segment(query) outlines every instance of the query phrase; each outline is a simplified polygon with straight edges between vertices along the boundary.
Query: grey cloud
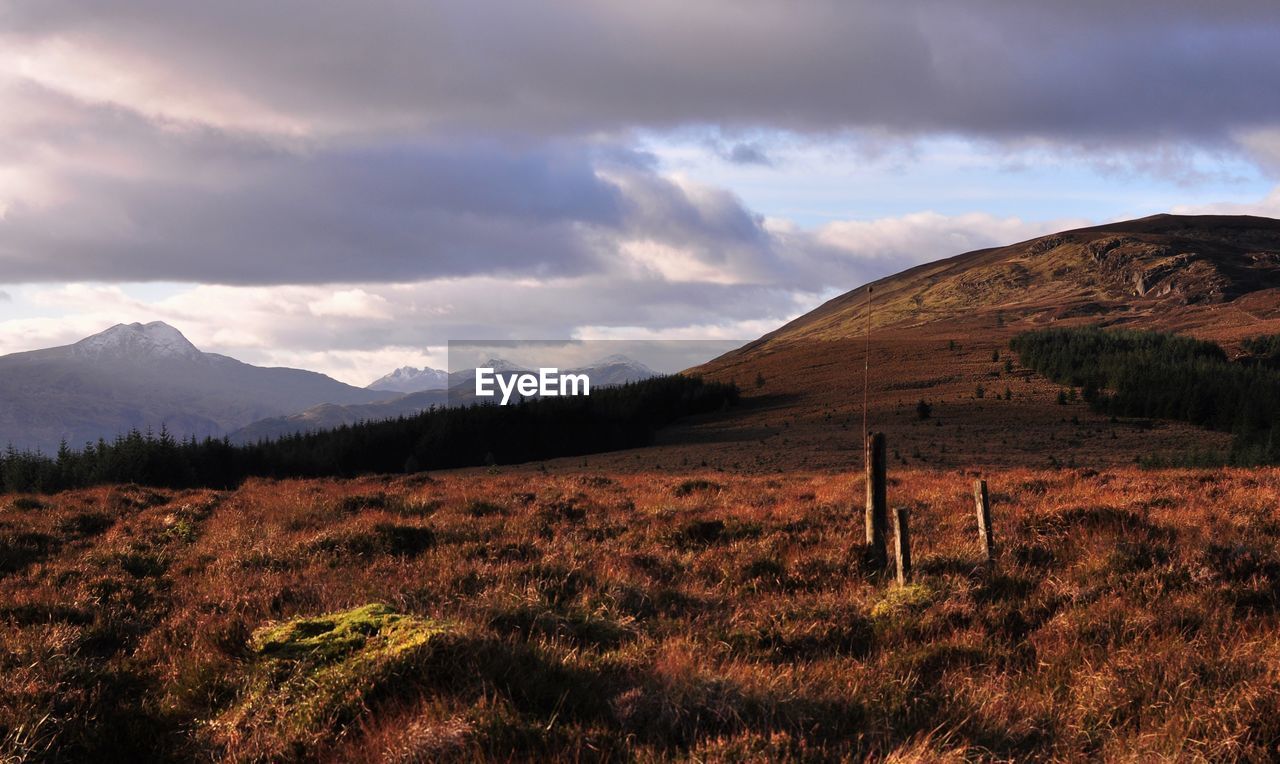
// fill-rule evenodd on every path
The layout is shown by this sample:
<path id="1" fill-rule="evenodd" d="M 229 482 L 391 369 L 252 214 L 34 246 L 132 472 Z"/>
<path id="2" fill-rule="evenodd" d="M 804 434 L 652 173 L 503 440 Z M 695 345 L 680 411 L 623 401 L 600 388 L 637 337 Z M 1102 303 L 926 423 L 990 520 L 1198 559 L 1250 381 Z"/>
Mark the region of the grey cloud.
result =
<path id="1" fill-rule="evenodd" d="M 50 204 L 13 204 L 0 219 L 0 267 L 10 281 L 175 281 L 244 285 L 405 282 L 479 276 L 534 279 L 542 290 L 554 279 L 596 278 L 621 288 L 592 287 L 609 296 L 610 317 L 666 326 L 669 317 L 692 315 L 662 302 L 662 294 L 703 313 L 712 300 L 763 310 L 762 291 L 775 290 L 781 299 L 853 284 L 927 258 L 955 254 L 957 249 L 931 249 L 930 242 L 956 242 L 952 232 L 933 220 L 902 222 L 895 230 L 775 231 L 729 191 L 674 181 L 658 173 L 650 157 L 617 144 L 594 141 L 460 138 L 389 142 L 377 148 L 333 142 L 317 146 L 267 143 L 237 133 L 208 129 L 177 130 L 126 114 L 107 119 L 102 130 L 80 132 L 98 116 L 98 109 L 62 103 L 64 133 L 44 139 L 48 150 L 77 157 L 53 170 L 52 181 L 66 193 Z M 509 300 L 545 305 L 537 289 L 511 291 L 509 280 L 496 288 Z M 137 155 L 153 161 L 145 174 L 117 170 L 115 157 Z M 645 260 L 644 245 L 664 246 L 678 262 L 655 263 Z M 546 305 L 547 315 L 584 315 L 580 303 Z M 961 223 L 965 230 L 999 229 L 991 220 Z M 1001 240 L 989 236 L 971 240 L 993 245 Z M 644 304 L 662 306 L 650 315 Z M 663 272 L 663 265 L 688 274 Z"/>
<path id="2" fill-rule="evenodd" d="M 101 280 L 114 281 L 170 280 L 230 284 L 264 284 L 409 281 L 485 274 L 545 278 L 616 272 L 628 266 L 621 251 L 626 241 L 660 242 L 697 261 L 747 280 L 808 280 L 805 274 L 782 273 L 779 242 L 735 196 L 718 189 L 683 186 L 660 175 L 650 156 L 597 140 L 436 137 L 414 141 L 293 143 L 207 127 L 175 126 L 107 107 L 82 105 L 53 93 L 25 93 L 32 109 L 54 113 L 58 127 L 37 140 L 46 152 L 76 159 L 40 168 L 60 192 L 50 204 L 13 203 L 0 220 L 0 265 L 11 281 Z M 146 172 L 120 168 L 120 156 L 141 163 Z M 24 132 L 10 147 L 38 139 Z"/>
<path id="3" fill-rule="evenodd" d="M 723 154 L 724 158 L 733 163 L 738 164 L 771 166 L 773 162 L 763 148 L 758 143 L 740 143 L 734 145 Z"/>
<path id="4" fill-rule="evenodd" d="M 7 109 L 0 127 L 0 157 L 29 162 L 57 192 L 45 203 L 9 200 L 0 225 L 0 269 L 9 281 L 167 280 L 233 284 L 374 283 L 489 275 L 551 279 L 603 279 L 598 323 L 688 320 L 713 298 L 731 306 L 788 305 L 795 295 L 854 285 L 871 273 L 861 244 L 810 232 L 778 233 L 728 192 L 679 184 L 659 174 L 653 157 L 626 148 L 630 129 L 716 124 L 723 156 L 738 163 L 770 161 L 755 136 L 768 127 L 817 132 L 866 128 L 879 135 L 937 132 L 1097 146 L 1236 142 L 1254 151 L 1275 153 L 1280 59 L 1272 54 L 1280 17 L 1272 2 L 1202 5 L 1186 0 L 1059 4 L 987 0 L 961 5 L 933 0 L 900 3 L 757 0 L 748 7 L 730 0 L 530 4 L 513 0 L 424 3 L 230 3 L 15 0 L 0 6 L 0 41 L 17 47 L 49 41 L 136 75 L 137 92 L 102 91 L 119 102 L 86 104 L 48 84 L 0 82 Z M 738 283 L 713 284 L 634 276 L 624 250 L 635 241 L 664 245 Z M 298 134 L 201 122 L 201 104 L 211 112 L 257 110 L 301 125 Z M 562 293 L 546 289 L 511 296 L 554 316 L 585 313 L 542 298 Z M 877 248 L 876 271 L 918 261 L 920 250 Z"/>
<path id="5" fill-rule="evenodd" d="M 722 159 L 733 164 L 771 166 L 775 164 L 761 141 L 756 140 L 727 143 L 720 140 L 712 139 L 707 141 L 708 148 Z"/>
<path id="6" fill-rule="evenodd" d="M 593 245 L 593 232 L 620 229 L 625 211 L 618 187 L 598 177 L 592 147 L 542 142 L 515 145 L 471 138 L 388 143 L 381 145 L 265 146 L 250 137 L 209 129 L 178 130 L 139 118 L 58 104 L 60 129 L 38 140 L 47 150 L 77 158 L 42 169 L 62 192 L 52 204 L 13 203 L 0 220 L 0 266 L 12 281 L 84 280 L 177 280 L 235 284 L 408 280 L 487 273 L 550 277 L 598 270 L 600 254 Z M 608 156 L 621 167 L 643 168 L 644 161 L 617 149 Z M 116 169 L 121 155 L 144 164 L 146 172 Z M 99 120 L 100 131 L 80 130 Z M 9 139 L 13 150 L 24 139 Z"/>
<path id="7" fill-rule="evenodd" d="M 480 275 L 525 276 L 543 279 L 624 272 L 628 262 L 621 250 L 627 241 L 655 242 L 679 250 L 684 257 L 747 281 L 809 281 L 810 273 L 788 273 L 778 240 L 735 195 L 719 189 L 681 186 L 638 163 L 593 162 L 591 150 L 536 146 L 515 153 L 491 146 L 474 151 L 417 146 L 394 146 L 383 149 L 280 156 L 252 161 L 215 180 L 185 177 L 182 164 L 146 181 L 96 172 L 72 172 L 59 180 L 75 194 L 51 206 L 14 206 L 0 221 L 0 265 L 10 281 L 186 281 L 242 285 L 348 282 L 399 282 Z"/>
<path id="8" fill-rule="evenodd" d="M 909 132 L 957 132 L 996 138 L 1038 136 L 1071 142 L 1104 140 L 1143 145 L 1154 140 L 1229 142 L 1235 131 L 1274 123 L 1280 115 L 1280 58 L 1274 55 L 1280 12 L 1269 0 L 1204 3 L 1187 0 L 1057 3 L 990 0 L 962 4 L 933 0 L 893 3 L 822 0 L 812 3 L 659 0 L 629 5 L 596 0 L 543 5 L 512 1 L 327 3 L 323 9 L 303 0 L 273 3 L 93 2 L 86 0 L 14 0 L 0 14 L 0 26 L 18 40 L 58 39 L 117 58 L 201 93 L 233 95 L 330 130 L 476 128 L 579 135 L 601 130 L 705 124 L 825 131 L 867 127 Z"/>
<path id="9" fill-rule="evenodd" d="M 320 326 L 314 322 L 282 320 L 271 328 L 272 338 L 279 346 L 297 349 L 354 350 L 388 346 L 438 346 L 452 339 L 503 339 L 571 337 L 582 326 L 640 326 L 656 331 L 699 325 L 729 325 L 739 321 L 758 319 L 782 321 L 812 306 L 817 294 L 758 285 L 726 285 L 666 282 L 658 279 L 624 281 L 602 277 L 524 288 L 508 283 L 497 292 L 492 284 L 454 284 L 449 287 L 450 314 L 415 317 L 415 308 L 439 295 L 430 287 L 387 297 L 392 301 L 393 320 L 360 322 L 344 321 Z"/>
<path id="10" fill-rule="evenodd" d="M 6 291 L 0 289 L 0 302 L 7 302 L 12 300 L 11 295 Z"/>

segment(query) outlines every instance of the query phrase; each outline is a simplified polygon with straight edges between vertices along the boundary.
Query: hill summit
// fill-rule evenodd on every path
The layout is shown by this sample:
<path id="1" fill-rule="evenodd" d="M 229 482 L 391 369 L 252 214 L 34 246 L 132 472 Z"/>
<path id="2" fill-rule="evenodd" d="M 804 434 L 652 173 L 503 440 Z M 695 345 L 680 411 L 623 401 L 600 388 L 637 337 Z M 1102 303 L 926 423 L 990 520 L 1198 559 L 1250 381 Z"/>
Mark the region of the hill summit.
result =
<path id="1" fill-rule="evenodd" d="M 968 317 L 975 313 L 997 313 L 1041 323 L 1062 319 L 1091 317 L 1134 324 L 1166 325 L 1197 316 L 1209 325 L 1224 317 L 1220 306 L 1263 311 L 1253 321 L 1280 318 L 1276 289 L 1280 287 L 1280 220 L 1256 216 L 1162 215 L 1061 232 L 1002 247 L 979 250 L 918 266 L 872 283 L 872 327 L 903 327 Z M 866 320 L 866 288 L 858 288 L 834 299 L 765 336 L 762 341 L 811 338 L 837 339 L 861 332 Z"/>
<path id="2" fill-rule="evenodd" d="M 161 321 L 148 323 L 118 324 L 98 334 L 86 338 L 71 346 L 73 354 L 83 358 L 127 360 L 145 358 L 177 358 L 196 359 L 203 354 L 179 330 Z"/>

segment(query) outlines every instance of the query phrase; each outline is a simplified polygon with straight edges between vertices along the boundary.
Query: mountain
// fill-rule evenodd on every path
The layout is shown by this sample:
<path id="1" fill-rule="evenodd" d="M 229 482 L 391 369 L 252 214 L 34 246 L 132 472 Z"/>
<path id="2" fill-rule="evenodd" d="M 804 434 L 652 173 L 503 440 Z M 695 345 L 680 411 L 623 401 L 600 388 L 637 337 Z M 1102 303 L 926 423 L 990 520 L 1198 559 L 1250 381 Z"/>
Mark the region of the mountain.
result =
<path id="1" fill-rule="evenodd" d="M 1280 221 L 1261 216 L 1158 216 L 1060 232 L 1011 245 L 969 252 L 909 269 L 843 294 L 744 346 L 694 370 L 712 379 L 735 380 L 744 390 L 744 405 L 712 434 L 700 431 L 697 442 L 720 441 L 721 463 L 754 463 L 767 468 L 844 467 L 860 460 L 864 373 L 867 380 L 867 418 L 870 429 L 885 431 L 894 462 L 965 469 L 986 464 L 1017 465 L 1131 463 L 1141 456 L 1220 447 L 1229 436 L 1169 422 L 1111 422 L 1080 402 L 1058 403 L 1059 388 L 1018 365 L 1007 344 L 1018 332 L 1048 326 L 1090 325 L 1175 331 L 1217 341 L 1233 354 L 1244 337 L 1280 332 Z M 926 421 L 915 410 L 922 399 L 933 408 Z"/>
<path id="2" fill-rule="evenodd" d="M 82 340 L 70 346 L 71 355 L 79 359 L 109 363 L 120 361 L 145 361 L 149 359 L 177 359 L 196 360 L 203 354 L 176 329 L 162 322 L 153 322 L 145 325 L 136 323 L 128 325 L 120 324 Z"/>
<path id="3" fill-rule="evenodd" d="M 448 389 L 458 391 L 472 386 L 476 376 L 476 368 L 490 368 L 494 370 L 496 377 L 507 378 L 511 376 L 529 372 L 528 368 L 500 358 L 491 357 L 474 367 L 451 372 L 448 376 Z"/>
<path id="4" fill-rule="evenodd" d="M 404 393 L 415 393 L 430 390 L 445 390 L 448 385 L 448 375 L 446 371 L 430 368 L 419 368 L 407 366 L 397 369 L 368 385 L 366 389 Z"/>
<path id="5" fill-rule="evenodd" d="M 660 375 L 649 367 L 624 355 L 615 354 L 597 360 L 586 367 L 578 371 L 589 375 L 593 386 L 611 386 L 648 379 Z"/>
<path id="6" fill-rule="evenodd" d="M 353 404 L 385 399 L 387 394 L 349 386 L 319 373 L 294 369 L 256 367 L 222 355 L 201 352 L 176 329 L 162 322 L 121 324 L 67 346 L 0 356 L 0 443 L 52 452 L 63 439 L 75 448 L 100 438 L 110 439 L 133 428 L 158 431 L 163 427 L 176 437 L 221 436 L 262 418 L 298 412 L 321 403 Z"/>

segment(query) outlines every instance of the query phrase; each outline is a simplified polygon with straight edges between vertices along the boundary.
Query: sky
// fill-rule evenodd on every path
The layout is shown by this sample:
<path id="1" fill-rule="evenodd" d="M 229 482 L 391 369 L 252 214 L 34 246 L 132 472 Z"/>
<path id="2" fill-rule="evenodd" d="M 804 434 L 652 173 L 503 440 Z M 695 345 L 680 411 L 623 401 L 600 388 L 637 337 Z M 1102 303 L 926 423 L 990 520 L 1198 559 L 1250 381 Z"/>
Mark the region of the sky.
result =
<path id="1" fill-rule="evenodd" d="M 164 320 L 202 348 L 258 364 L 311 368 L 360 386 L 401 365 L 444 367 L 448 339 L 753 338 L 845 291 L 922 262 L 1074 227 L 1165 212 L 1280 214 L 1280 7 L 1271 0 L 1126 2 L 759 0 L 561 0 L 195 2 L 190 0 L 0 0 L 0 354 L 64 344 L 122 322 Z"/>

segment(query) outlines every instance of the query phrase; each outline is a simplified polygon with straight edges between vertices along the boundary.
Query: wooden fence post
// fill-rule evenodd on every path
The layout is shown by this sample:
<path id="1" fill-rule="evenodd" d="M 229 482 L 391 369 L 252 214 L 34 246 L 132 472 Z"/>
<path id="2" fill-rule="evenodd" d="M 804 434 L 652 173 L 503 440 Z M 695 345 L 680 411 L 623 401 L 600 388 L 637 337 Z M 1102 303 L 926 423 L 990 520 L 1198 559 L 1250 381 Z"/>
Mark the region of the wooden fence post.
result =
<path id="1" fill-rule="evenodd" d="M 897 573 L 897 580 L 899 585 L 904 585 L 911 579 L 911 561 L 909 519 L 909 509 L 905 507 L 897 507 L 894 514 Z"/>
<path id="2" fill-rule="evenodd" d="M 974 495 L 980 542 L 988 564 L 992 564 L 995 560 L 993 534 L 991 524 L 990 506 L 988 490 L 986 481 L 979 479 L 974 482 Z"/>
<path id="3" fill-rule="evenodd" d="M 888 522 L 886 478 L 886 450 L 884 433 L 869 433 L 865 446 L 866 450 L 866 494 L 865 527 L 866 541 L 872 564 L 879 569 L 887 566 L 887 530 Z"/>

